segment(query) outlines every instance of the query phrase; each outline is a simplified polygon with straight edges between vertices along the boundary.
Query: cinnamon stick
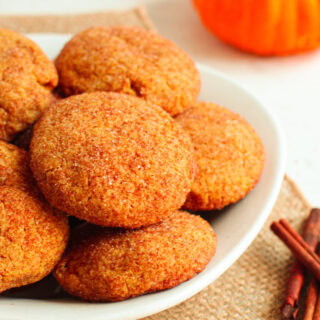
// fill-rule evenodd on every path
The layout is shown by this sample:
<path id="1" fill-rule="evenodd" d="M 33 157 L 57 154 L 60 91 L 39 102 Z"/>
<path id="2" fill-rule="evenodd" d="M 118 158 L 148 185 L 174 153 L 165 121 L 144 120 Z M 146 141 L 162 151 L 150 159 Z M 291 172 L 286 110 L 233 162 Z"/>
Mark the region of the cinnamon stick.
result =
<path id="1" fill-rule="evenodd" d="M 316 307 L 314 311 L 313 319 L 311 320 L 320 320 L 320 299 L 319 290 L 320 292 L 319 287 L 318 289 L 318 295 L 317 300 Z M 317 281 L 313 278 L 316 286 L 318 287 L 319 286 L 318 285 Z"/>
<path id="2" fill-rule="evenodd" d="M 296 319 L 296 315 L 299 307 L 298 304 L 300 293 L 304 282 L 305 276 L 305 269 L 303 265 L 296 259 L 292 267 L 290 276 L 287 283 L 286 289 L 285 300 L 281 308 L 282 316 L 283 314 L 284 319 Z"/>
<path id="3" fill-rule="evenodd" d="M 271 228 L 274 233 L 283 241 L 294 254 L 299 261 L 319 280 L 320 278 L 320 259 L 310 247 L 304 241 L 298 233 L 291 228 L 287 221 L 281 220 L 280 222 L 276 222 L 272 223 Z"/>
<path id="4" fill-rule="evenodd" d="M 289 233 L 291 237 L 295 240 L 297 244 L 301 245 L 306 252 L 318 263 L 320 264 L 320 258 L 317 254 L 304 240 L 300 235 L 300 234 L 295 231 L 288 222 L 288 221 L 284 219 L 280 219 L 279 222 L 279 223 L 284 230 Z"/>
<path id="5" fill-rule="evenodd" d="M 313 277 L 312 277 L 308 290 L 305 307 L 305 310 L 303 320 L 314 320 L 314 316 L 318 299 L 319 290 L 318 287 L 317 280 Z"/>
<path id="6" fill-rule="evenodd" d="M 300 294 L 306 275 L 306 271 L 303 265 L 296 259 L 292 267 L 290 276 L 287 283 L 286 290 L 285 300 L 281 308 L 281 311 L 284 319 L 296 319 L 299 309 L 298 303 Z M 305 222 L 302 234 L 303 239 L 310 247 L 314 251 L 318 243 L 320 231 L 320 209 L 313 208 Z M 318 291 L 317 281 L 314 279 L 311 281 L 307 296 L 306 305 L 306 311 L 304 320 L 308 320 L 312 318 L 316 308 Z M 320 316 L 320 300 L 319 303 L 319 310 L 318 312 Z"/>
<path id="7" fill-rule="evenodd" d="M 305 307 L 305 311 L 304 315 L 303 320 L 320 320 L 320 290 L 318 281 L 313 277 L 312 276 L 308 290 Z M 318 245 L 317 254 L 318 255 L 320 255 L 320 248 Z"/>

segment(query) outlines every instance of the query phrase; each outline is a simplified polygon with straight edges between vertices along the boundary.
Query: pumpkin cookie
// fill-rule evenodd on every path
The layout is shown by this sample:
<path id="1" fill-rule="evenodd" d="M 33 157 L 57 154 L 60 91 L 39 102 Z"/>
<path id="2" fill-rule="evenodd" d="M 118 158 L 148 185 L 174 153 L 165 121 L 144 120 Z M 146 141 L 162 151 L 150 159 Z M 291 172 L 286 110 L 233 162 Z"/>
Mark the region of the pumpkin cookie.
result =
<path id="1" fill-rule="evenodd" d="M 193 148 L 189 138 L 168 114 L 159 107 L 149 104 L 142 99 L 124 94 L 97 92 L 73 96 L 61 101 L 47 111 L 35 126 L 31 144 L 31 168 L 41 190 L 51 205 L 72 215 L 98 225 L 117 227 L 135 228 L 159 222 L 182 206 L 191 187 L 194 171 Z"/>
<path id="2" fill-rule="evenodd" d="M 0 141 L 0 186 L 4 186 L 13 187 L 35 195 L 39 194 L 35 181 L 29 168 L 29 156 L 28 152 L 17 147 L 4 141 Z"/>
<path id="3" fill-rule="evenodd" d="M 39 281 L 51 272 L 63 253 L 67 243 L 69 231 L 66 215 L 53 209 L 46 204 L 42 202 L 22 191 L 12 188 L 2 186 L 0 189 L 0 251 L 0 292 L 14 287 L 18 287 Z"/>
<path id="4" fill-rule="evenodd" d="M 171 288 L 193 277 L 204 269 L 214 254 L 216 247 L 216 237 L 210 225 L 200 217 L 184 212 L 177 211 L 161 223 L 137 230 L 120 230 L 104 228 L 88 225 L 79 230 L 64 256 L 55 269 L 54 276 L 63 288 L 70 294 L 86 300 L 95 301 L 118 301 L 147 293 Z"/>
<path id="5" fill-rule="evenodd" d="M 223 107 L 210 103 L 198 102 L 196 105 L 177 117 L 176 120 L 190 136 L 195 148 L 195 156 L 198 167 L 198 173 L 192 186 L 192 188 L 183 207 L 195 211 L 221 209 L 226 206 L 236 202 L 243 198 L 255 185 L 258 181 L 262 172 L 264 165 L 264 148 L 260 139 L 254 129 L 239 115 Z"/>
<path id="6" fill-rule="evenodd" d="M 0 139 L 6 140 L 10 140 L 14 138 L 16 134 L 24 130 L 35 122 L 39 118 L 43 111 L 51 102 L 52 97 L 51 90 L 57 85 L 58 79 L 57 73 L 54 64 L 50 61 L 39 47 L 31 40 L 18 33 L 0 28 L 0 133 Z"/>
<path id="7" fill-rule="evenodd" d="M 19 134 L 13 142 L 16 146 L 25 150 L 29 151 L 29 148 L 32 136 L 33 128 L 34 125 L 31 126 Z M 59 101 L 64 98 L 58 90 L 54 90 L 52 93 L 52 96 L 50 106 L 51 106 Z"/>
<path id="8" fill-rule="evenodd" d="M 55 62 L 59 73 L 60 84 L 66 95 L 72 95 L 85 92 L 102 91 L 108 91 L 119 92 L 143 98 L 149 102 L 160 106 L 171 115 L 179 114 L 195 101 L 200 89 L 200 76 L 192 60 L 179 48 L 175 44 L 155 33 L 134 27 L 117 26 L 113 27 L 94 27 L 75 35 L 65 46 Z"/>

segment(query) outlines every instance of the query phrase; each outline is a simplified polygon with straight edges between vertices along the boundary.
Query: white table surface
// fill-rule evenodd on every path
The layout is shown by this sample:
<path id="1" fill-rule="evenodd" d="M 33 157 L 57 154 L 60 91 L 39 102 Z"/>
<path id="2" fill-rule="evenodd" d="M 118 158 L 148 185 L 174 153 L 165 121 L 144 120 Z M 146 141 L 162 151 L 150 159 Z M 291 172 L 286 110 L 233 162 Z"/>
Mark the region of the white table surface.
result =
<path id="1" fill-rule="evenodd" d="M 278 118 L 284 130 L 287 140 L 287 172 L 298 184 L 313 206 L 320 206 L 320 156 L 320 50 L 304 54 L 289 57 L 273 58 L 262 58 L 240 52 L 221 43 L 208 33 L 201 24 L 189 0 L 144 0 L 140 1 L 128 0 L 57 0 L 53 1 L 33 0 L 24 1 L 20 0 L 0 0 L 0 13 L 21 14 L 64 13 L 71 13 L 102 10 L 111 8 L 122 9 L 141 4 L 145 6 L 153 22 L 160 33 L 174 41 L 191 55 L 195 60 L 206 64 L 227 74 L 232 78 L 240 82 L 262 100 Z"/>

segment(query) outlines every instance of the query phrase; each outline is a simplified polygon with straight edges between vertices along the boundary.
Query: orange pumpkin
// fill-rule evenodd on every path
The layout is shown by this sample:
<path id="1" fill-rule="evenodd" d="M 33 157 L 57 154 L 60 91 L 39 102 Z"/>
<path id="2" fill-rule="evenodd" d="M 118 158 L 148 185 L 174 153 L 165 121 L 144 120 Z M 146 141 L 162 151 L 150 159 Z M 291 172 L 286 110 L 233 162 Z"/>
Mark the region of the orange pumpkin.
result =
<path id="1" fill-rule="evenodd" d="M 313 49 L 318 47 L 320 42 L 320 0 L 193 0 L 194 4 L 198 11 L 204 25 L 221 40 L 243 50 L 262 55 L 285 55 Z"/>

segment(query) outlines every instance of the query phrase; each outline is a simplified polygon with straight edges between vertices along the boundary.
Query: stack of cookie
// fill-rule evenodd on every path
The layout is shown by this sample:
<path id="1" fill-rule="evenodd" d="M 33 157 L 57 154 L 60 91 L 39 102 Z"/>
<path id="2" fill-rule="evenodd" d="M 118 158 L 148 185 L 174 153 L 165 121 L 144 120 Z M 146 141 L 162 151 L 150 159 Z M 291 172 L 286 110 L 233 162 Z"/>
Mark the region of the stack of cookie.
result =
<path id="1" fill-rule="evenodd" d="M 204 269 L 215 253 L 216 237 L 210 225 L 199 216 L 179 209 L 194 211 L 208 211 L 220 209 L 241 199 L 255 186 L 262 172 L 264 163 L 264 150 L 260 139 L 252 127 L 240 116 L 210 102 L 196 102 L 200 87 L 200 75 L 192 60 L 174 44 L 155 33 L 136 28 L 116 26 L 108 28 L 99 27 L 88 29 L 73 37 L 65 46 L 57 58 L 55 63 L 59 77 L 59 99 L 52 91 L 58 82 L 54 66 L 34 43 L 22 36 L 5 30 L 1 30 L 0 62 L 0 106 L 5 116 L 0 122 L 1 139 L 8 140 L 16 138 L 17 143 L 26 145 L 26 135 L 20 133 L 36 121 L 30 145 L 30 171 L 28 153 L 5 142 L 0 143 L 1 184 L 0 191 L 0 239 L 4 239 L 7 250 L 0 242 L 0 291 L 37 281 L 53 270 L 54 277 L 69 294 L 91 301 L 116 301 L 172 287 L 191 278 Z M 62 254 L 68 240 L 67 214 L 80 220 L 79 225 L 73 229 L 67 250 Z M 13 264 L 11 253 L 20 258 Z M 12 232 L 20 235 L 13 239 Z M 27 96 L 30 102 L 21 101 Z"/>

